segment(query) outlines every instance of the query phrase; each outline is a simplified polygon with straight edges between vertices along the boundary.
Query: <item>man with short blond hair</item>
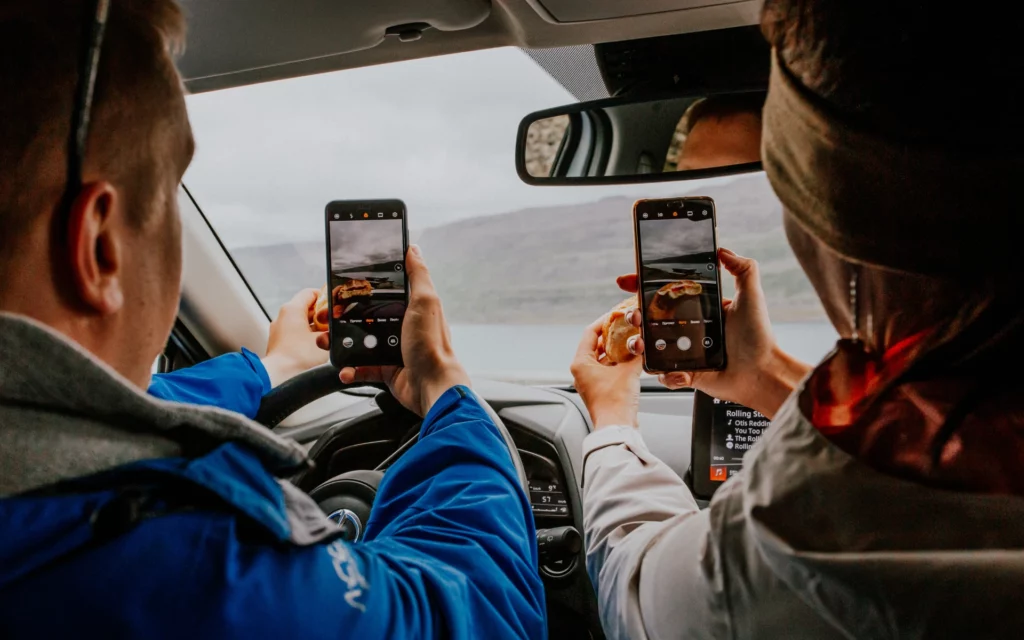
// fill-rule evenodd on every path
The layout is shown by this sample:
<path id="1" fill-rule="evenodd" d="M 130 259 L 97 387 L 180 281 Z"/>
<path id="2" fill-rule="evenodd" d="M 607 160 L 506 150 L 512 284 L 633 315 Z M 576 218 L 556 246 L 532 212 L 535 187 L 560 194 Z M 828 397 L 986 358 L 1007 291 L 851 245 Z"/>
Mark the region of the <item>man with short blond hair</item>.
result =
<path id="1" fill-rule="evenodd" d="M 86 3 L 44 0 L 30 3 L 7 2 L 0 12 L 0 83 L 5 87 L 0 125 L 0 166 L 4 167 L 4 180 L 0 185 L 0 278 L 0 309 L 32 317 L 60 331 L 113 366 L 138 385 L 149 378 L 151 362 L 127 362 L 133 357 L 110 343 L 135 345 L 134 352 L 159 353 L 176 312 L 181 265 L 180 232 L 176 201 L 178 183 L 191 158 L 194 147 L 180 79 L 168 54 L 182 47 L 185 24 L 179 8 L 172 2 L 117 2 L 111 15 L 95 88 L 81 191 L 60 211 L 69 177 L 66 170 L 72 106 L 77 80 L 81 41 L 89 11 Z M 87 313 L 67 313 L 70 307 Z M 101 327 L 96 315 L 106 316 Z"/>
<path id="2" fill-rule="evenodd" d="M 388 470 L 360 545 L 347 545 L 309 497 L 282 479 L 310 465 L 303 449 L 228 411 L 164 402 L 145 395 L 152 363 L 165 344 L 177 311 L 182 263 L 177 188 L 194 150 L 181 81 L 170 56 L 182 46 L 182 12 L 172 0 L 111 0 L 104 24 L 105 0 L 43 0 L 0 4 L 0 163 L 5 173 L 0 188 L 0 537 L 0 635 L 7 637 L 154 637 L 542 637 L 546 632 L 543 590 L 539 579 L 533 517 L 505 436 L 469 387 L 469 380 L 447 342 L 445 320 L 426 266 L 415 248 L 406 256 L 411 293 L 403 334 L 404 368 L 344 370 L 343 377 L 386 381 L 401 404 L 424 417 L 418 443 Z M 72 135 L 72 123 L 83 123 L 86 145 Z M 91 102 L 88 81 L 94 68 L 97 77 Z"/>

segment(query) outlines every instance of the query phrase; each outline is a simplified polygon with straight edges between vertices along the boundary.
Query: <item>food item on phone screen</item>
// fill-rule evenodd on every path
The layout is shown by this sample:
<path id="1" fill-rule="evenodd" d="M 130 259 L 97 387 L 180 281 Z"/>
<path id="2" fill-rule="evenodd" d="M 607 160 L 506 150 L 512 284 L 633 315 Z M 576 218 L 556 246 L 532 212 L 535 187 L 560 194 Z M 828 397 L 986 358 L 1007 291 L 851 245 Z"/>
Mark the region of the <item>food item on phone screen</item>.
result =
<path id="1" fill-rule="evenodd" d="M 641 329 L 632 325 L 626 318 L 627 312 L 637 306 L 637 299 L 634 295 L 615 306 L 606 319 L 602 329 L 602 334 L 604 349 L 609 363 L 615 363 L 624 362 L 633 357 L 627 349 L 627 343 L 630 338 L 639 334 Z"/>
<path id="2" fill-rule="evenodd" d="M 355 307 L 361 302 L 368 303 L 373 293 L 373 286 L 368 280 L 355 278 L 342 278 L 341 284 L 335 286 L 332 292 L 332 315 L 335 319 L 339 319 L 346 313 Z"/>
<path id="3" fill-rule="evenodd" d="M 347 278 L 343 278 L 342 283 L 334 288 L 332 293 L 334 304 L 343 304 L 347 301 L 356 301 L 352 298 L 368 297 L 372 295 L 373 287 L 369 281 L 364 279 Z"/>
<path id="4" fill-rule="evenodd" d="M 703 289 L 700 283 L 689 280 L 680 280 L 663 286 L 656 292 L 649 306 L 647 315 L 648 319 L 656 321 L 677 319 L 677 307 L 685 301 L 702 293 Z"/>

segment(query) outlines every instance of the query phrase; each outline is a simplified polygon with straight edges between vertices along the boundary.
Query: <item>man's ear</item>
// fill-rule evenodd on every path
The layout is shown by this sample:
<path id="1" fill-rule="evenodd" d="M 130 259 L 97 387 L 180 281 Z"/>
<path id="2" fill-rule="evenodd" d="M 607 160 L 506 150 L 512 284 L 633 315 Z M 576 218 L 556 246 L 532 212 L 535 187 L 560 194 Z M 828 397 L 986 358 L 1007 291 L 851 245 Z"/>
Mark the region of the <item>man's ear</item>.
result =
<path id="1" fill-rule="evenodd" d="M 121 203 L 117 189 L 109 182 L 102 181 L 85 184 L 72 204 L 67 230 L 67 258 L 73 279 L 72 293 L 78 298 L 79 303 L 101 315 L 115 314 L 123 307 L 124 299 L 123 283 L 125 226 L 121 216 Z"/>

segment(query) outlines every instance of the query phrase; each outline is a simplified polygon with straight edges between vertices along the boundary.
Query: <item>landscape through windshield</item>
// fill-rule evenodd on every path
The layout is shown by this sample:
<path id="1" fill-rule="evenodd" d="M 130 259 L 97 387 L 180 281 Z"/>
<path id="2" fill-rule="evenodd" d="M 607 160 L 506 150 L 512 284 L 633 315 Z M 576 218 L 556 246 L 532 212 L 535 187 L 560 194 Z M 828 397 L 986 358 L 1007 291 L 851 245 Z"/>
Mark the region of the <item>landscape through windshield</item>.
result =
<path id="1" fill-rule="evenodd" d="M 636 199 L 707 195 L 715 200 L 721 245 L 759 260 L 774 329 L 782 348 L 805 360 L 816 361 L 833 345 L 836 336 L 785 240 L 780 207 L 763 173 L 689 182 L 601 187 L 529 187 L 515 173 L 513 148 L 519 120 L 527 113 L 576 100 L 518 48 L 503 48 L 352 70 L 189 96 L 189 108 L 198 150 L 184 181 L 270 316 L 300 288 L 320 288 L 326 279 L 323 215 L 325 203 L 339 199 L 398 198 L 406 203 L 411 242 L 419 243 L 443 301 L 458 355 L 471 373 L 527 382 L 564 382 L 583 327 L 626 296 L 615 286 L 615 276 L 634 271 L 631 207 Z M 724 277 L 723 295 L 732 295 L 731 277 Z"/>

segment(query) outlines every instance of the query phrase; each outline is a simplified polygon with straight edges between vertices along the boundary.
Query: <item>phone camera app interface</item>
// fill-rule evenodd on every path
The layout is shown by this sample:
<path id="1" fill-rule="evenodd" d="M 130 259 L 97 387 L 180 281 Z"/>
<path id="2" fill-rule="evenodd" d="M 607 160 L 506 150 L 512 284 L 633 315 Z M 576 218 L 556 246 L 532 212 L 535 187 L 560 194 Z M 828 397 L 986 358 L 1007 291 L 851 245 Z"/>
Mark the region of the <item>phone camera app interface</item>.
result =
<path id="1" fill-rule="evenodd" d="M 770 425 L 768 418 L 758 412 L 739 404 L 713 399 L 712 433 L 710 447 L 710 481 L 723 482 L 742 469 L 743 456 L 759 440 Z"/>
<path id="2" fill-rule="evenodd" d="M 370 360 L 383 362 L 400 362 L 401 327 L 406 308 L 406 280 L 404 262 L 403 212 L 396 208 L 366 207 L 358 210 L 335 212 L 330 215 L 330 314 L 332 326 L 332 349 L 341 361 Z"/>
<path id="3" fill-rule="evenodd" d="M 641 202 L 637 221 L 640 253 L 645 342 L 655 347 L 647 351 L 648 368 L 669 371 L 720 367 L 723 363 L 722 326 L 714 216 L 710 202 Z"/>

